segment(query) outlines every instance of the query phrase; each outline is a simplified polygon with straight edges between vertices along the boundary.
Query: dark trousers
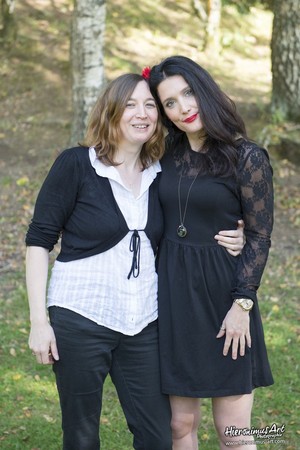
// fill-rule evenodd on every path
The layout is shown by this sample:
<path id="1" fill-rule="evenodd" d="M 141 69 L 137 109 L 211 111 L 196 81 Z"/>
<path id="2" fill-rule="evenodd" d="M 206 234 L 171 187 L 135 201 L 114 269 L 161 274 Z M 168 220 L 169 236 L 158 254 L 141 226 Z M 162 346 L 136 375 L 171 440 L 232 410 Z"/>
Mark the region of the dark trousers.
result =
<path id="1" fill-rule="evenodd" d="M 102 402 L 103 385 L 108 372 L 114 384 L 130 430 L 133 434 L 133 447 L 137 450 L 172 450 L 170 425 L 171 415 L 168 397 L 161 393 L 158 347 L 157 321 L 150 324 L 136 336 L 127 336 L 99 325 L 67 309 L 56 307 L 50 307 L 49 311 L 51 323 L 55 332 L 60 359 L 54 365 L 54 369 L 61 407 L 62 415 L 63 441 L 63 450 L 100 450 L 99 426 Z"/>

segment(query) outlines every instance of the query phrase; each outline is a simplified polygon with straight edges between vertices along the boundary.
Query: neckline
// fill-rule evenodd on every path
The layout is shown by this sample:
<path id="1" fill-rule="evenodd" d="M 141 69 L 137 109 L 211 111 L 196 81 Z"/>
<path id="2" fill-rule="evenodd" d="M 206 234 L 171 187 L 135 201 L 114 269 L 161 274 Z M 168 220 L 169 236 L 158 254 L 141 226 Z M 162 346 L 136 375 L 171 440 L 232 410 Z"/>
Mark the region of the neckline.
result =
<path id="1" fill-rule="evenodd" d="M 94 148 L 90 146 L 89 151 L 90 163 L 93 168 L 98 176 L 106 178 L 109 180 L 112 180 L 118 183 L 125 189 L 129 192 L 133 192 L 127 187 L 126 187 L 122 181 L 121 176 L 119 172 L 115 166 L 107 166 L 98 159 Z M 137 197 L 135 195 L 134 197 L 137 201 L 150 187 L 159 172 L 161 172 L 161 164 L 157 161 L 142 171 L 142 176 L 141 180 L 140 191 Z"/>

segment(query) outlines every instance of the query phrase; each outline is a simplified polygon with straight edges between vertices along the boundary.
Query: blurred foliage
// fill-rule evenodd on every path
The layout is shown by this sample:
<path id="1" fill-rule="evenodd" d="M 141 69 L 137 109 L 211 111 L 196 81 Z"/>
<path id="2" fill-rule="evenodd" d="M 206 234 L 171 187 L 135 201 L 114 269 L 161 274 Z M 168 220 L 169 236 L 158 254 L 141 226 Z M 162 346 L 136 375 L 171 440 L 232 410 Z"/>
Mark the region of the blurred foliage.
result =
<path id="1" fill-rule="evenodd" d="M 235 6 L 240 14 L 247 14 L 251 11 L 251 7 L 257 7 L 261 6 L 267 9 L 268 9 L 272 10 L 273 4 L 273 0 L 222 0 L 222 4 L 225 6 L 227 5 L 231 5 Z"/>

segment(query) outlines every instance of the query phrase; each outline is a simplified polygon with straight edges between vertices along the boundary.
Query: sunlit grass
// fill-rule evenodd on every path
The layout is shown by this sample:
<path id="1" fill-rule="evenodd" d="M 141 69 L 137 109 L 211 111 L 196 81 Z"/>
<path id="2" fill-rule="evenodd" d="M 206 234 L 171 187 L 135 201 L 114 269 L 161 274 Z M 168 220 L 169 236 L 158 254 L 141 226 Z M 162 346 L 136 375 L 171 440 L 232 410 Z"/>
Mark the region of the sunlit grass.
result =
<path id="1" fill-rule="evenodd" d="M 27 346 L 28 328 L 27 315 L 28 311 L 22 273 L 17 273 L 12 277 L 6 277 L 6 284 L 14 287 L 5 300 L 4 289 L 1 289 L 0 307 L 2 324 L 0 337 L 2 341 L 0 374 L 1 378 L 0 423 L 1 448 L 29 450 L 33 449 L 50 450 L 59 450 L 61 445 L 60 412 L 54 379 L 51 367 L 37 365 Z M 263 427 L 274 423 L 286 425 L 285 441 L 289 443 L 284 447 L 275 447 L 271 444 L 263 446 L 268 450 L 274 450 L 274 448 L 296 450 L 298 438 L 299 395 L 299 325 L 295 311 L 295 304 L 297 293 L 295 286 L 297 268 L 296 257 L 290 257 L 284 263 L 277 253 L 271 257 L 259 297 L 264 324 L 266 341 L 275 381 L 275 386 L 256 390 L 252 426 Z M 132 448 L 132 438 L 129 432 L 112 383 L 108 378 L 105 387 L 101 425 L 101 431 L 104 450 L 128 450 Z M 204 399 L 202 407 L 202 423 L 198 434 L 202 450 L 213 450 L 218 448 L 217 440 L 213 424 L 210 399 Z M 284 295 L 280 294 L 284 287 Z"/>

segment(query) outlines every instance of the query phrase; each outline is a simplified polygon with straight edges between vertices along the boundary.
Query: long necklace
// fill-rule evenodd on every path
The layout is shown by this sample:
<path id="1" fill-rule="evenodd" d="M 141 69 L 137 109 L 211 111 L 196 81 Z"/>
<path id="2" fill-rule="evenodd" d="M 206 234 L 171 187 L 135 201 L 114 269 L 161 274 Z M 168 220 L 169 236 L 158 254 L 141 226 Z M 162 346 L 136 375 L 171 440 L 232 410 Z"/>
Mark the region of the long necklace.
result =
<path id="1" fill-rule="evenodd" d="M 181 173 L 178 185 L 178 198 L 179 212 L 180 224 L 177 229 L 177 235 L 182 238 L 186 237 L 187 233 L 187 229 L 184 224 L 185 219 L 187 210 L 188 202 L 191 190 L 193 185 L 198 177 L 199 171 L 198 172 L 192 181 L 188 190 L 187 196 L 183 213 L 183 216 L 182 213 L 180 195 L 181 187 L 182 173 Z"/>

